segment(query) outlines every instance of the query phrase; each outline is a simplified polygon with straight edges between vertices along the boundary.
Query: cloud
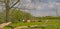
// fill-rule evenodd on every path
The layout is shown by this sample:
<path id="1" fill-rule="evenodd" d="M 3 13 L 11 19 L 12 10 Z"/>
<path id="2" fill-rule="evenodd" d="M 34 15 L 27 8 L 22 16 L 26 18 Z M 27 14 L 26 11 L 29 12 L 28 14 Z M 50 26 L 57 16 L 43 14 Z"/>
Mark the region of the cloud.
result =
<path id="1" fill-rule="evenodd" d="M 56 5 L 60 5 L 60 3 L 56 3 Z"/>
<path id="2" fill-rule="evenodd" d="M 52 8 L 57 4 L 53 2 L 54 3 L 49 3 L 48 6 L 50 8 Z"/>
<path id="3" fill-rule="evenodd" d="M 30 13 L 35 16 L 46 16 L 50 15 L 53 16 L 54 15 L 55 17 L 56 13 L 55 11 L 57 10 L 60 10 L 60 3 L 58 1 L 60 0 L 39 0 L 41 1 L 37 0 L 22 0 L 23 2 L 21 4 L 21 8 L 25 9 L 28 13 L 28 9 Z M 60 11 L 58 12 L 59 14 Z"/>

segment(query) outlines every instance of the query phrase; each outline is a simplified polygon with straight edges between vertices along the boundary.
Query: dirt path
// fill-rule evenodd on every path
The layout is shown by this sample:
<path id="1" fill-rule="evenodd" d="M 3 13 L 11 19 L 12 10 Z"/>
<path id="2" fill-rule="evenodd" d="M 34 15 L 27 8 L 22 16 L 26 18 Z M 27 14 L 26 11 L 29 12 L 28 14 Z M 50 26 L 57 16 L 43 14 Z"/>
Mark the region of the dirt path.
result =
<path id="1" fill-rule="evenodd" d="M 21 26 L 14 28 L 15 29 L 27 28 L 29 27 L 26 26 Z"/>
<path id="2" fill-rule="evenodd" d="M 12 23 L 13 22 L 6 22 L 8 23 L 4 23 L 0 24 L 0 29 L 3 28 L 8 25 Z"/>
<path id="3" fill-rule="evenodd" d="M 21 26 L 13 28 L 15 29 L 19 29 L 24 28 L 35 27 L 40 25 L 33 25 L 31 26 Z"/>

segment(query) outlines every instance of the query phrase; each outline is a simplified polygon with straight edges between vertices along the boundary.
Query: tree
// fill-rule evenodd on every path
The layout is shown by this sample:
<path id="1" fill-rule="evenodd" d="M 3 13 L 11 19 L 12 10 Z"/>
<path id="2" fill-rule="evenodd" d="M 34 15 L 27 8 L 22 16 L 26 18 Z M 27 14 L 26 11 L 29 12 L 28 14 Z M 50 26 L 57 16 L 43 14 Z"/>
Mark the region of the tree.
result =
<path id="1" fill-rule="evenodd" d="M 23 20 L 28 19 L 32 19 L 33 16 L 30 14 L 26 12 L 24 12 L 18 9 L 11 9 L 10 12 L 10 16 L 9 14 L 10 19 L 13 19 L 10 21 L 18 22 L 20 22 L 18 21 L 25 19 Z"/>
<path id="2" fill-rule="evenodd" d="M 10 20 L 9 17 L 9 13 L 10 9 L 14 7 L 16 4 L 20 2 L 20 0 L 0 0 L 1 3 L 5 4 L 4 7 L 5 5 L 6 13 L 6 22 Z M 16 1 L 15 3 L 13 2 Z M 11 2 L 12 2 L 12 3 L 11 4 Z M 11 5 L 12 5 L 12 6 L 11 7 Z"/>

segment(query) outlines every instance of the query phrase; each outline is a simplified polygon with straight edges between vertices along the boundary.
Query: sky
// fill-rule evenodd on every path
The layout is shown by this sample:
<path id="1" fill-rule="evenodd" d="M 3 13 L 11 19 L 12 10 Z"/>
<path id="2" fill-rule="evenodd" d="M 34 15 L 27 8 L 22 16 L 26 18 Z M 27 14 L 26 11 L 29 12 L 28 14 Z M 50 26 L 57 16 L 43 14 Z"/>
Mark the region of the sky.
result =
<path id="1" fill-rule="evenodd" d="M 23 11 L 31 13 L 33 16 L 40 17 L 40 16 L 56 16 L 58 14 L 60 16 L 60 0 L 21 0 L 20 3 L 15 6 L 18 7 L 23 10 Z M 2 8 L 1 6 L 0 8 Z M 56 12 L 56 10 L 58 11 Z M 58 13 L 56 14 L 56 13 Z"/>
<path id="2" fill-rule="evenodd" d="M 56 9 L 59 16 L 60 14 L 60 0 L 21 0 L 21 4 L 20 8 L 26 11 L 27 12 L 31 13 L 32 15 L 37 17 L 42 16 L 56 16 Z"/>

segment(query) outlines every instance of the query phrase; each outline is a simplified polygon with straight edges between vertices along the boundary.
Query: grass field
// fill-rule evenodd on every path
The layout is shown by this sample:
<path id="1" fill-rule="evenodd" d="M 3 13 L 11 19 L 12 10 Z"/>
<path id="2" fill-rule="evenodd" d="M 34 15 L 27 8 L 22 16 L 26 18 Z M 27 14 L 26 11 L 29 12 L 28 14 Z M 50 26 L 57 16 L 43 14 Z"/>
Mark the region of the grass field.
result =
<path id="1" fill-rule="evenodd" d="M 46 20 L 41 21 L 43 22 L 28 22 L 30 23 L 27 22 L 23 23 L 25 22 L 20 22 L 12 23 L 11 26 L 14 27 L 23 26 L 27 26 L 38 25 L 42 27 L 32 28 L 22 28 L 25 29 L 60 29 L 60 20 L 48 20 L 48 22 L 46 22 Z M 5 27 L 5 29 L 8 29 L 10 27 Z"/>

